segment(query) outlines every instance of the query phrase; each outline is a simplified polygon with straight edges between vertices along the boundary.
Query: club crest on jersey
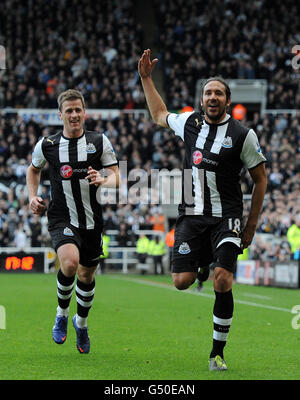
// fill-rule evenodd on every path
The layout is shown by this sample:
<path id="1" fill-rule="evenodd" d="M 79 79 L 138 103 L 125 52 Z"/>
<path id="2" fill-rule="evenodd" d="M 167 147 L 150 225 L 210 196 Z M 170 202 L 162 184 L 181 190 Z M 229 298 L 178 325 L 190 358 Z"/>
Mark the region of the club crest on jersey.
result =
<path id="1" fill-rule="evenodd" d="M 230 137 L 225 137 L 222 143 L 222 147 L 227 148 L 232 148 L 232 138 Z"/>
<path id="2" fill-rule="evenodd" d="M 88 143 L 86 147 L 86 152 L 89 154 L 95 153 L 96 152 L 96 148 L 94 144 L 92 143 Z"/>
<path id="3" fill-rule="evenodd" d="M 63 232 L 64 235 L 67 236 L 74 236 L 74 234 L 72 230 L 70 228 L 66 227 Z"/>
<path id="4" fill-rule="evenodd" d="M 196 150 L 195 152 L 194 150 L 193 157 L 193 163 L 196 165 L 200 164 L 203 158 L 203 157 L 202 153 L 198 150 Z"/>
<path id="5" fill-rule="evenodd" d="M 181 254 L 187 254 L 191 252 L 191 250 L 187 242 L 182 242 L 179 248 L 178 252 Z"/>
<path id="6" fill-rule="evenodd" d="M 67 178 L 66 179 L 71 177 L 73 173 L 72 167 L 68 165 L 65 165 L 60 168 L 60 173 L 63 178 Z"/>

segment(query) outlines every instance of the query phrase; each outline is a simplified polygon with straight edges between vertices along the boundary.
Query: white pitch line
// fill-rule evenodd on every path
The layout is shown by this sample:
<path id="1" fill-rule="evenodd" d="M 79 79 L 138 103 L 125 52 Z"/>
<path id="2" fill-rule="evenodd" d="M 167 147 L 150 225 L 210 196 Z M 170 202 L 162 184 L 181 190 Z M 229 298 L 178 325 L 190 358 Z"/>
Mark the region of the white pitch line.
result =
<path id="1" fill-rule="evenodd" d="M 241 293 L 241 294 L 246 297 L 250 297 L 264 300 L 272 300 L 272 297 L 260 295 L 247 292 L 245 292 Z M 205 289 L 213 292 L 214 291 L 213 287 L 208 287 L 210 288 L 207 288 Z"/>
<path id="2" fill-rule="evenodd" d="M 272 297 L 262 295 L 254 294 L 248 292 L 244 292 L 243 294 L 242 292 L 242 295 L 247 297 L 251 297 L 264 300 L 272 300 Z"/>
<path id="3" fill-rule="evenodd" d="M 149 281 L 148 281 L 141 279 L 129 278 L 117 276 L 114 276 L 113 278 L 127 281 L 145 285 L 161 288 L 168 289 L 174 291 L 178 291 L 176 288 L 167 284 Z M 234 298 L 234 302 L 238 304 L 242 304 L 260 308 L 263 308 L 277 311 L 281 311 L 291 313 L 291 310 L 289 309 L 279 307 L 252 302 L 241 300 Z M 181 293 L 190 294 L 214 299 L 215 295 L 210 294 L 196 291 L 188 289 L 180 291 L 179 292 Z"/>

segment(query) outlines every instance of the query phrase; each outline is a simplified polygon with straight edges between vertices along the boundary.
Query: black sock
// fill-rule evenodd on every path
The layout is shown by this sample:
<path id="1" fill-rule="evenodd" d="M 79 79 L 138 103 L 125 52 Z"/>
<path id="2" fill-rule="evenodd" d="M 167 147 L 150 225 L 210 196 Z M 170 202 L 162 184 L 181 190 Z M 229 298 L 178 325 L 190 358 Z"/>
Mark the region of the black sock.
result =
<path id="1" fill-rule="evenodd" d="M 94 297 L 95 285 L 95 280 L 89 284 L 86 284 L 77 279 L 76 290 L 77 311 L 77 315 L 83 318 L 87 318 L 88 314 L 93 302 Z"/>
<path id="2" fill-rule="evenodd" d="M 227 291 L 229 292 L 221 293 L 215 291 L 215 300 L 213 312 L 213 321 L 214 325 L 213 338 L 213 346 L 212 350 L 210 354 L 210 358 L 214 357 L 219 354 L 224 359 L 223 350 L 226 344 L 227 338 L 231 324 L 232 320 L 234 305 L 233 299 L 232 290 Z"/>
<path id="3" fill-rule="evenodd" d="M 61 268 L 58 272 L 57 277 L 57 289 L 58 305 L 63 309 L 65 309 L 69 307 L 70 302 L 73 290 L 75 277 L 67 277 L 62 273 Z"/>

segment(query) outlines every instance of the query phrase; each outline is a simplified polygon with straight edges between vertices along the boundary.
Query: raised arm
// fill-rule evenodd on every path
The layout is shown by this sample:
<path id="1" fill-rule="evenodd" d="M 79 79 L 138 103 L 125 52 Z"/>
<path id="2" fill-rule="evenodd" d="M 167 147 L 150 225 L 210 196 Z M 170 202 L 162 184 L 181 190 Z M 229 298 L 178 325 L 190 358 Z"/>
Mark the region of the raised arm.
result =
<path id="1" fill-rule="evenodd" d="M 155 87 L 154 83 L 152 79 L 151 74 L 154 68 L 158 61 L 157 57 L 151 61 L 150 56 L 150 49 L 146 49 L 138 62 L 138 70 L 141 80 L 147 103 L 150 112 L 153 120 L 157 125 L 164 127 L 168 127 L 166 120 L 166 118 L 169 113 L 164 102 Z"/>

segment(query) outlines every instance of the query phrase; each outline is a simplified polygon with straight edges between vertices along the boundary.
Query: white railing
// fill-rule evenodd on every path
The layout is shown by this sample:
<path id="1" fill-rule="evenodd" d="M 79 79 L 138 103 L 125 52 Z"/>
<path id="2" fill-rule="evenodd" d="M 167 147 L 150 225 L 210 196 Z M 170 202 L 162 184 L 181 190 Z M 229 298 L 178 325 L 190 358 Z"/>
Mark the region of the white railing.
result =
<path id="1" fill-rule="evenodd" d="M 136 247 L 112 247 L 108 249 L 109 254 L 114 253 L 122 253 L 122 257 L 120 258 L 107 258 L 105 259 L 105 263 L 114 264 L 122 264 L 122 271 L 124 274 L 128 273 L 128 265 L 131 264 L 137 264 L 138 262 L 137 258 L 133 257 L 129 254 L 131 253 L 135 254 L 136 252 Z"/>

